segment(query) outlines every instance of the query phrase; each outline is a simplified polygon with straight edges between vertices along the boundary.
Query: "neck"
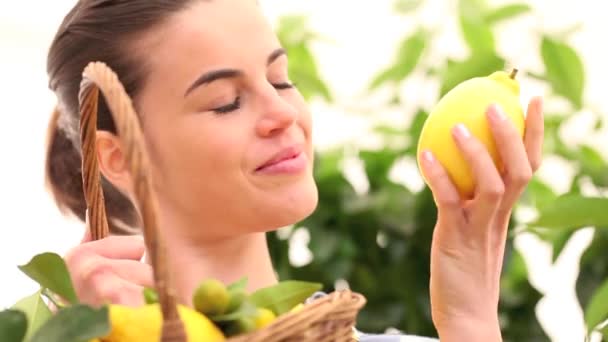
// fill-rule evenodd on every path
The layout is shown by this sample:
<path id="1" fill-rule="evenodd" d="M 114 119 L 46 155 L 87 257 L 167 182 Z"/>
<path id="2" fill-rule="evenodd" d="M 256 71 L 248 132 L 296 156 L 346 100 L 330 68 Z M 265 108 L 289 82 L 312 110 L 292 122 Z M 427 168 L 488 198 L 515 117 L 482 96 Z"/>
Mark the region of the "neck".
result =
<path id="1" fill-rule="evenodd" d="M 248 279 L 248 292 L 277 283 L 277 279 L 274 272 L 264 233 L 252 233 L 218 241 L 203 242 L 181 237 L 176 235 L 168 236 L 164 239 L 168 258 L 171 279 L 178 301 L 185 305 L 191 306 L 192 300 L 192 295 L 201 281 L 208 278 L 215 278 L 227 284 L 237 281 L 244 277 Z"/>

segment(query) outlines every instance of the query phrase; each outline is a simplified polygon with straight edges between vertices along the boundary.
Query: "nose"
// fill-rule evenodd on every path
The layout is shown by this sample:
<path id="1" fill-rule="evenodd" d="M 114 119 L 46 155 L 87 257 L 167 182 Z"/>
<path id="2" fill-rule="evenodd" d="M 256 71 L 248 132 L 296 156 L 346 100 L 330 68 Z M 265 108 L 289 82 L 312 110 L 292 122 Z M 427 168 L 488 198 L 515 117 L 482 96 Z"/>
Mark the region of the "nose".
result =
<path id="1" fill-rule="evenodd" d="M 284 98 L 276 89 L 272 88 L 261 100 L 261 104 L 260 109 L 262 113 L 256 125 L 256 131 L 259 136 L 264 137 L 270 137 L 284 131 L 297 122 L 298 114 L 297 109 Z"/>

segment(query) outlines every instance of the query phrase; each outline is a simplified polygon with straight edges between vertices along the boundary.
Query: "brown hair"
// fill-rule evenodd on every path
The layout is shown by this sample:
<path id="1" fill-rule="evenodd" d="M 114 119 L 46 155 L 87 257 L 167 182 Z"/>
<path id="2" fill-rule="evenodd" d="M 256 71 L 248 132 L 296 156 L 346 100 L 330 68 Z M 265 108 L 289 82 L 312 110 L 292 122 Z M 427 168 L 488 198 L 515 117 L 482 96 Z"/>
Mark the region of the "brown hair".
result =
<path id="1" fill-rule="evenodd" d="M 81 152 L 79 134 L 79 93 L 83 70 L 89 62 L 98 61 L 106 63 L 118 76 L 130 97 L 135 100 L 145 81 L 145 61 L 139 51 L 134 51 L 134 42 L 146 32 L 158 26 L 172 14 L 186 8 L 194 0 L 80 0 L 67 15 L 58 30 L 48 53 L 47 68 L 50 89 L 54 91 L 58 98 L 58 106 L 50 120 L 48 134 L 46 164 L 46 182 L 58 206 L 63 213 L 71 213 L 84 221 L 86 206 L 82 187 Z M 116 234 L 126 234 L 134 232 L 133 228 L 139 225 L 139 217 L 131 201 L 102 176 L 102 182 L 110 232 Z M 116 133 L 114 121 L 101 95 L 99 100 L 97 129 Z"/>

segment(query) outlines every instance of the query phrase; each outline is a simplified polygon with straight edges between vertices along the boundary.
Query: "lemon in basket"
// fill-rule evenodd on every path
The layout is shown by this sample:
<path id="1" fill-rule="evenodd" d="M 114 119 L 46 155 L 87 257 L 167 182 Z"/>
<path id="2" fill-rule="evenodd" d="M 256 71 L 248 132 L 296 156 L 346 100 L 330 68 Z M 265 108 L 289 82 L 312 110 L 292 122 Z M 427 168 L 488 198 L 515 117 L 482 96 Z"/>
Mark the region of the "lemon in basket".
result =
<path id="1" fill-rule="evenodd" d="M 274 312 L 268 309 L 264 308 L 257 308 L 257 313 L 254 320 L 256 329 L 261 329 L 271 324 L 276 318 L 276 316 Z"/>
<path id="2" fill-rule="evenodd" d="M 149 304 L 139 307 L 130 307 L 119 305 L 112 305 L 109 307 L 111 327 L 111 331 L 110 335 L 101 339 L 103 342 L 122 342 L 145 341 L 159 341 L 161 332 L 162 318 L 159 304 Z M 196 311 L 182 305 L 178 305 L 178 311 L 185 328 L 189 341 L 204 341 L 209 342 L 224 341 L 225 337 L 221 331 L 213 322 L 203 315 Z"/>

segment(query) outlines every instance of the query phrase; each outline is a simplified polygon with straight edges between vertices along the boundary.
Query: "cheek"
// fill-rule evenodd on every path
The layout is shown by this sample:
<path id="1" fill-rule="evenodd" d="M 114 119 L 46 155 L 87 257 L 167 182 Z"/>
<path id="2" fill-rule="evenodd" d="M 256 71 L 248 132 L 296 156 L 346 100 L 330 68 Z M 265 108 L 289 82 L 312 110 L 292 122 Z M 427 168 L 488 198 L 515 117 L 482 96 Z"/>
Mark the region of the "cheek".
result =
<path id="1" fill-rule="evenodd" d="M 163 147 L 163 151 L 172 162 L 164 167 L 170 166 L 173 176 L 181 178 L 183 183 L 187 184 L 197 179 L 214 179 L 231 177 L 241 164 L 243 153 L 243 148 L 246 144 L 242 141 L 245 134 L 233 128 L 238 126 L 229 122 L 230 118 L 212 118 L 212 120 L 200 120 L 195 116 L 183 121 L 183 124 L 174 126 L 175 131 Z"/>
<path id="2" fill-rule="evenodd" d="M 286 97 L 287 101 L 295 108 L 299 114 L 298 119 L 298 124 L 302 127 L 306 134 L 308 139 L 310 139 L 312 128 L 312 116 L 308 104 L 304 98 L 299 91 L 295 91 Z"/>

